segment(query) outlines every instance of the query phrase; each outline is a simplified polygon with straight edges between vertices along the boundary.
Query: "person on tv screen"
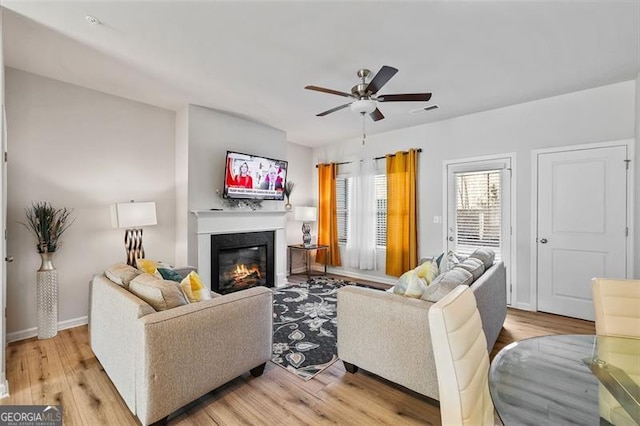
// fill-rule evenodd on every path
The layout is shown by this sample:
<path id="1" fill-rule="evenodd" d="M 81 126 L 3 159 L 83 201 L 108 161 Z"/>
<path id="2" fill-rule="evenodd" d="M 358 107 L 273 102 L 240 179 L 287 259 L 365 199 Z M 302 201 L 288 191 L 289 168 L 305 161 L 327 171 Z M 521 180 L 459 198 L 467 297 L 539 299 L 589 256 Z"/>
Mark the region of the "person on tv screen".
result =
<path id="1" fill-rule="evenodd" d="M 282 176 L 279 175 L 279 171 L 278 167 L 273 163 L 269 168 L 268 172 L 260 186 L 260 189 L 281 190 L 283 189 L 283 181 Z"/>
<path id="2" fill-rule="evenodd" d="M 235 176 L 233 185 L 246 188 L 253 188 L 253 182 L 252 178 L 249 174 L 249 167 L 247 162 L 243 162 L 239 168 L 239 174 Z"/>

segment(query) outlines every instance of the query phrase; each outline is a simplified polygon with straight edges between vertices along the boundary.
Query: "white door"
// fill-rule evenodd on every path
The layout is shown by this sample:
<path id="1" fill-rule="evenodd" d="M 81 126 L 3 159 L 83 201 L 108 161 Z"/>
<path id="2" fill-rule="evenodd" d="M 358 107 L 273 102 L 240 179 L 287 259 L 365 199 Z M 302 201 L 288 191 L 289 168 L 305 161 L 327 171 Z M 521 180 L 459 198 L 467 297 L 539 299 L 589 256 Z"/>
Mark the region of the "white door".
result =
<path id="1" fill-rule="evenodd" d="M 594 277 L 626 278 L 627 240 L 627 146 L 612 146 L 600 148 L 538 154 L 537 261 L 538 310 L 593 321 L 594 315 L 590 280 Z"/>
<path id="2" fill-rule="evenodd" d="M 511 304 L 511 266 L 512 262 L 511 247 L 512 232 L 511 219 L 511 182 L 512 176 L 511 157 L 498 157 L 486 160 L 461 160 L 446 164 L 447 180 L 446 249 L 467 256 L 480 247 L 490 248 L 496 253 L 496 261 L 503 261 L 507 271 L 507 304 Z"/>

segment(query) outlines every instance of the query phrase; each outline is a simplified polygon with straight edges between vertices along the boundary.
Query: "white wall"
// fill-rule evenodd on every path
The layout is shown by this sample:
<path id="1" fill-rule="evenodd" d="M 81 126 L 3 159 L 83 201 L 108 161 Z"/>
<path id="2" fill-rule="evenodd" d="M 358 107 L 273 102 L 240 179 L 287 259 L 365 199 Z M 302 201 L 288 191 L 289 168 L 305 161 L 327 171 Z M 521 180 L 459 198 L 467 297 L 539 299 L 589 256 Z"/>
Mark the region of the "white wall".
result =
<path id="1" fill-rule="evenodd" d="M 313 162 L 312 156 L 313 152 L 311 148 L 293 143 L 288 143 L 287 148 L 288 170 L 287 181 L 291 180 L 296 184 L 291 197 L 291 203 L 294 209 L 297 206 L 317 206 L 317 190 L 313 183 L 313 177 L 317 172 Z M 293 210 L 287 216 L 287 245 L 302 244 L 302 223 L 294 220 L 294 214 Z M 293 273 L 304 271 L 304 252 L 296 250 L 291 253 L 292 259 Z M 317 238 L 317 222 L 312 225 L 312 237 Z"/>
<path id="2" fill-rule="evenodd" d="M 189 182 L 188 157 L 189 151 L 189 130 L 188 125 L 189 113 L 188 115 L 189 108 L 186 106 L 176 113 L 175 132 L 175 170 L 176 192 L 176 201 L 175 212 L 176 216 L 175 235 L 176 244 L 175 249 L 175 257 L 176 265 L 184 266 L 188 265 L 187 253 L 188 229 L 188 196 L 189 190 L 188 186 Z"/>
<path id="3" fill-rule="evenodd" d="M 183 213 L 188 215 L 189 210 L 206 209 L 222 206 L 215 190 L 222 191 L 225 167 L 225 158 L 227 150 L 279 159 L 287 159 L 287 146 L 286 135 L 283 131 L 239 117 L 203 107 L 190 105 L 188 111 L 188 209 Z M 189 237 L 187 258 L 190 265 L 197 266 L 197 246 L 195 236 L 195 222 L 190 215 L 187 220 Z M 284 201 L 264 201 L 263 209 L 283 208 Z"/>
<path id="4" fill-rule="evenodd" d="M 7 304 L 7 329 L 10 340 L 36 334 L 36 271 L 41 263 L 33 238 L 18 222 L 24 220 L 24 210 L 33 201 L 50 201 L 54 206 L 72 208 L 76 221 L 63 237 L 63 245 L 53 258 L 59 274 L 59 320 L 66 326 L 87 320 L 89 282 L 93 274 L 99 273 L 110 264 L 124 261 L 123 230 L 111 228 L 109 204 L 131 200 L 157 202 L 158 225 L 144 228 L 144 247 L 148 258 L 174 262 L 175 250 L 175 147 L 174 112 L 127 100 L 16 70 L 6 68 L 6 90 L 9 162 L 8 167 L 8 254 L 16 259 L 8 265 Z"/>
<path id="5" fill-rule="evenodd" d="M 640 185 L 636 185 L 634 197 L 635 197 L 635 206 L 634 229 L 633 228 L 635 242 L 634 247 L 634 278 L 640 278 Z M 640 72 L 635 80 L 636 88 L 636 95 L 635 93 L 636 102 L 635 119 L 636 123 L 635 132 L 636 139 L 635 147 L 634 170 L 636 182 L 640 182 Z"/>
<path id="6" fill-rule="evenodd" d="M 368 135 L 366 145 L 362 147 L 361 138 L 314 149 L 314 162 L 344 161 L 359 158 L 368 158 L 411 148 L 422 148 L 423 152 L 419 155 L 419 242 L 419 256 L 424 257 L 442 252 L 442 225 L 433 223 L 433 217 L 443 215 L 442 196 L 442 163 L 446 160 L 516 152 L 517 194 L 517 217 L 512 219 L 516 227 L 517 277 L 513 277 L 513 283 L 517 288 L 517 304 L 524 309 L 530 307 L 529 258 L 531 207 L 531 149 L 633 138 L 635 132 L 636 86 L 634 81 L 620 83 L 517 105 L 377 135 Z M 640 174 L 636 174 L 636 190 L 640 189 Z M 370 122 L 367 126 L 376 126 Z"/>

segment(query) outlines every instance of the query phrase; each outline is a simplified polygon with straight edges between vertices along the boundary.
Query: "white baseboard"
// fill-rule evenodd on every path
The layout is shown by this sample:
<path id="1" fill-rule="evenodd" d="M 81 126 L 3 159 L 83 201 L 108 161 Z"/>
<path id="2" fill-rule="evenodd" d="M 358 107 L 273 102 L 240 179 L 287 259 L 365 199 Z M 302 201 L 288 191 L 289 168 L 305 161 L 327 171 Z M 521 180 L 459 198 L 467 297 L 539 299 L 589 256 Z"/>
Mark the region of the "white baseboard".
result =
<path id="1" fill-rule="evenodd" d="M 37 327 L 33 327 L 28 329 L 9 333 L 7 333 L 7 343 L 18 341 L 38 336 L 37 335 Z M 58 331 L 76 327 L 79 326 L 88 324 L 88 316 L 85 316 L 77 318 L 58 322 Z"/>
<path id="2" fill-rule="evenodd" d="M 510 307 L 517 309 L 526 311 L 535 312 L 535 308 L 534 310 L 531 305 L 526 303 L 518 303 L 515 305 L 511 305 Z"/>
<path id="3" fill-rule="evenodd" d="M 332 267 L 328 267 L 327 271 L 333 274 L 340 275 L 356 279 L 360 279 L 365 280 L 392 285 L 396 285 L 398 279 L 394 278 L 385 277 L 377 275 L 365 274 L 355 272 Z"/>

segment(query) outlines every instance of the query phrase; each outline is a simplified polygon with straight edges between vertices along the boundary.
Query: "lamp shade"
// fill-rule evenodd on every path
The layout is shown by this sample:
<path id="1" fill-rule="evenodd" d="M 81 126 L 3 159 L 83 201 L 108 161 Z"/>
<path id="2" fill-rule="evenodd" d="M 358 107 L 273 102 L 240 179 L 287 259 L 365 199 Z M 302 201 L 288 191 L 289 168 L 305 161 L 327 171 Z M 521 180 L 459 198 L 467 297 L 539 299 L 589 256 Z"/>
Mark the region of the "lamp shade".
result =
<path id="1" fill-rule="evenodd" d="M 294 216 L 296 221 L 311 222 L 316 221 L 317 217 L 317 207 L 297 206 L 294 209 Z"/>
<path id="2" fill-rule="evenodd" d="M 156 225 L 157 223 L 156 209 L 155 202 L 130 202 L 128 203 L 118 203 L 111 206 L 112 226 L 119 228 L 132 228 L 152 225 Z"/>

